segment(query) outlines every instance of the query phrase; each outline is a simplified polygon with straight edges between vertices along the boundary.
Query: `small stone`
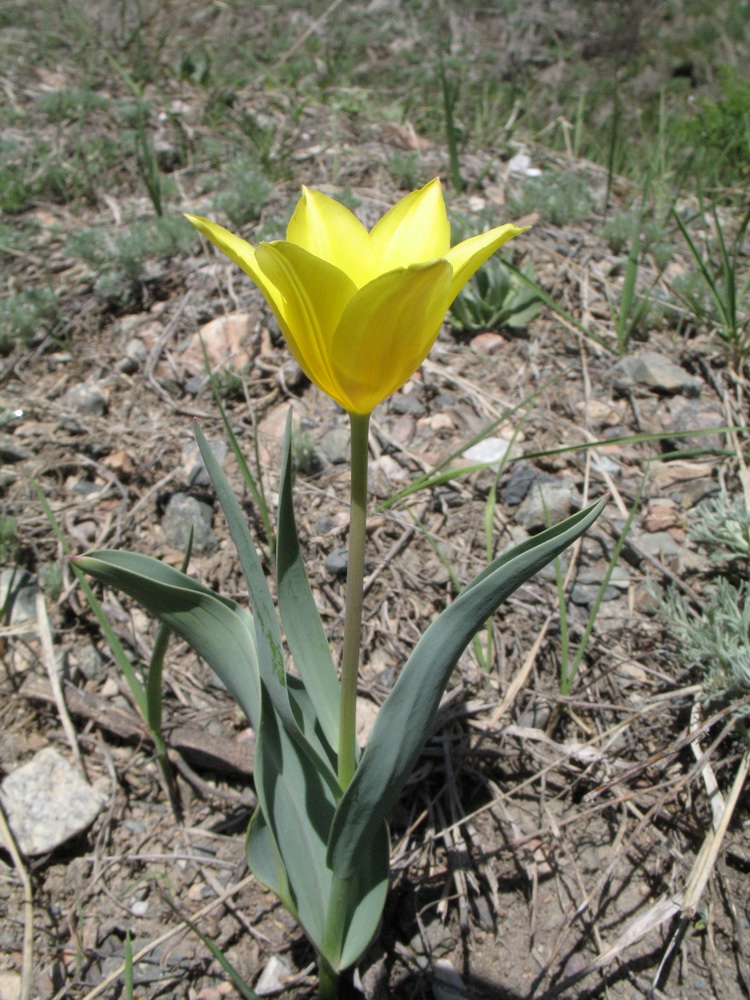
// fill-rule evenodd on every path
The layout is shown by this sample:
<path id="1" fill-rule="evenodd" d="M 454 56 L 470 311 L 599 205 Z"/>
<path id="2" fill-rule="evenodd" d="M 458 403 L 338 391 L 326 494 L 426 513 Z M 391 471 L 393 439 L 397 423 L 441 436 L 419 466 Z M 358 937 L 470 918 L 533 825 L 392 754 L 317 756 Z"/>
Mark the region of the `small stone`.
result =
<path id="1" fill-rule="evenodd" d="M 36 598 L 40 590 L 36 579 L 24 569 L 5 569 L 0 572 L 0 607 L 5 609 L 7 624 L 16 625 L 22 622 L 36 623 Z"/>
<path id="2" fill-rule="evenodd" d="M 191 441 L 183 447 L 184 458 L 182 467 L 186 482 L 192 487 L 207 487 L 211 485 L 211 481 L 197 443 Z M 225 460 L 227 453 L 227 443 L 223 438 L 208 440 L 209 449 L 220 466 Z"/>
<path id="3" fill-rule="evenodd" d="M 638 546 L 646 553 L 659 559 L 670 558 L 677 559 L 680 555 L 682 547 L 677 543 L 669 532 L 665 531 L 660 531 L 641 535 L 638 540 Z"/>
<path id="4" fill-rule="evenodd" d="M 711 496 L 715 495 L 719 490 L 718 484 L 710 478 L 689 481 L 684 483 L 675 498 L 679 501 L 683 509 L 687 510 L 695 506 Z"/>
<path id="5" fill-rule="evenodd" d="M 487 331 L 478 334 L 472 338 L 469 345 L 471 349 L 480 354 L 491 356 L 496 355 L 506 346 L 507 342 L 502 336 L 493 332 Z"/>
<path id="6" fill-rule="evenodd" d="M 136 469 L 134 460 L 131 454 L 125 450 L 120 450 L 112 453 L 102 459 L 102 465 L 111 470 L 119 480 L 128 481 L 135 473 Z"/>
<path id="7" fill-rule="evenodd" d="M 183 355 L 183 361 L 192 366 L 196 373 L 204 373 L 205 365 L 203 352 L 204 348 L 212 369 L 224 364 L 237 371 L 251 364 L 252 358 L 249 349 L 245 346 L 251 338 L 253 322 L 251 315 L 245 312 L 236 312 L 215 318 L 204 326 L 191 340 Z"/>
<path id="8" fill-rule="evenodd" d="M 184 389 L 185 393 L 191 396 L 197 396 L 204 390 L 209 383 L 209 378 L 204 375 L 200 375 L 196 374 L 189 377 L 184 384 Z"/>
<path id="9" fill-rule="evenodd" d="M 580 504 L 580 498 L 577 490 L 572 482 L 562 479 L 544 482 L 539 481 L 535 483 L 516 513 L 516 520 L 530 532 L 541 530 L 555 524 L 569 516 Z"/>
<path id="10" fill-rule="evenodd" d="M 131 338 L 126 345 L 124 357 L 119 361 L 117 366 L 118 370 L 125 374 L 133 374 L 138 371 L 141 366 L 146 360 L 148 356 L 148 349 L 141 339 L 137 338 Z"/>
<path id="11" fill-rule="evenodd" d="M 509 479 L 502 491 L 502 501 L 509 506 L 517 506 L 522 502 L 535 482 L 558 482 L 557 478 L 548 474 L 541 472 L 526 462 L 518 462 L 514 465 Z"/>
<path id="12" fill-rule="evenodd" d="M 261 996 L 269 996 L 285 989 L 287 979 L 291 976 L 291 968 L 285 960 L 278 955 L 272 955 L 260 976 L 255 986 L 255 992 Z"/>
<path id="13" fill-rule="evenodd" d="M 510 442 L 500 437 L 490 437 L 483 439 L 462 453 L 461 459 L 469 463 L 491 463 L 498 465 L 506 456 L 510 447 Z"/>
<path id="14" fill-rule="evenodd" d="M 103 659 L 94 645 L 86 643 L 71 648 L 68 652 L 68 671 L 72 676 L 76 671 L 87 680 L 101 680 L 106 675 L 107 667 Z"/>
<path id="15" fill-rule="evenodd" d="M 48 853 L 71 838 L 85 831 L 93 822 L 103 803 L 80 774 L 54 748 L 47 748 L 38 752 L 30 761 L 7 776 L 0 787 L 0 794 L 10 827 L 22 852 L 30 856 Z"/>
<path id="16" fill-rule="evenodd" d="M 416 418 L 422 417 L 426 413 L 426 408 L 415 393 L 398 393 L 390 399 L 390 409 L 395 414 L 409 414 Z"/>
<path id="17" fill-rule="evenodd" d="M 325 433 L 320 442 L 320 449 L 328 460 L 333 464 L 344 464 L 348 462 L 350 457 L 350 445 L 351 437 L 349 429 L 344 427 L 335 427 Z"/>
<path id="18" fill-rule="evenodd" d="M 0 1000 L 18 1000 L 21 996 L 21 975 L 13 971 L 8 970 L 0 972 Z"/>
<path id="19" fill-rule="evenodd" d="M 0 436 L 0 460 L 8 463 L 12 463 L 29 460 L 33 457 L 33 453 L 28 449 L 17 443 L 12 436 L 4 434 Z"/>
<path id="20" fill-rule="evenodd" d="M 176 493 L 170 498 L 162 519 L 162 527 L 169 545 L 184 551 L 188 544 L 191 528 L 193 532 L 193 554 L 198 555 L 210 554 L 216 547 L 216 540 L 211 527 L 213 511 L 210 506 L 189 495 L 182 493 Z"/>
<path id="21" fill-rule="evenodd" d="M 278 374 L 278 380 L 282 386 L 290 390 L 296 390 L 305 386 L 308 382 L 307 376 L 295 359 L 288 359 L 281 367 Z"/>
<path id="22" fill-rule="evenodd" d="M 62 398 L 61 403 L 69 411 L 82 416 L 104 416 L 107 410 L 107 403 L 104 394 L 99 386 L 95 384 L 80 384 L 69 388 Z"/>
<path id="23" fill-rule="evenodd" d="M 681 521 L 680 512 L 674 500 L 667 498 L 659 498 L 649 502 L 641 518 L 643 528 L 649 532 L 662 531 L 680 525 Z"/>
<path id="24" fill-rule="evenodd" d="M 334 529 L 334 519 L 329 515 L 325 514 L 318 517 L 316 521 L 315 528 L 316 533 L 320 535 L 326 535 Z"/>
<path id="25" fill-rule="evenodd" d="M 460 975 L 447 959 L 436 961 L 432 989 L 434 1000 L 466 1000 L 470 995 Z"/>
<path id="26" fill-rule="evenodd" d="M 724 435 L 718 434 L 710 434 L 682 437 L 685 431 L 693 431 L 698 430 L 707 431 L 724 426 L 727 422 L 719 411 L 709 408 L 700 406 L 698 401 L 680 397 L 670 400 L 668 405 L 669 417 L 665 424 L 665 429 L 673 432 L 676 438 L 684 440 L 686 444 L 708 448 L 721 449 L 724 445 Z"/>
<path id="27" fill-rule="evenodd" d="M 325 560 L 325 568 L 329 574 L 336 576 L 342 576 L 346 574 L 348 566 L 348 550 L 344 547 L 340 547 L 333 550 Z"/>
<path id="28" fill-rule="evenodd" d="M 686 396 L 699 396 L 702 386 L 702 381 L 690 375 L 668 357 L 657 352 L 647 351 L 636 356 L 632 355 L 622 358 L 614 367 L 616 386 L 621 389 L 627 389 L 634 385 L 642 385 L 665 393 L 674 394 L 679 393 Z"/>

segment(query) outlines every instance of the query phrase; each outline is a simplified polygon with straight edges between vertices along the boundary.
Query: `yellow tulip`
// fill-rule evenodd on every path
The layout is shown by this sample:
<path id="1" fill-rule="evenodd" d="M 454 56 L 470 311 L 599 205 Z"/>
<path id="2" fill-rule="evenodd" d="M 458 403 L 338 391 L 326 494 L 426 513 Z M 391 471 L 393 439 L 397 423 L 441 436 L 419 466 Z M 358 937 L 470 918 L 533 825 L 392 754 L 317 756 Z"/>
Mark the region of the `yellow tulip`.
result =
<path id="1" fill-rule="evenodd" d="M 447 309 L 463 286 L 489 256 L 523 229 L 509 223 L 450 247 L 450 227 L 438 178 L 400 200 L 369 232 L 347 208 L 322 193 L 304 188 L 288 228 L 286 240 L 262 243 L 256 248 L 217 224 L 190 214 L 187 219 L 252 278 L 269 304 L 293 354 L 308 378 L 351 414 L 368 415 L 378 403 L 401 387 L 423 362 L 434 343 Z"/>

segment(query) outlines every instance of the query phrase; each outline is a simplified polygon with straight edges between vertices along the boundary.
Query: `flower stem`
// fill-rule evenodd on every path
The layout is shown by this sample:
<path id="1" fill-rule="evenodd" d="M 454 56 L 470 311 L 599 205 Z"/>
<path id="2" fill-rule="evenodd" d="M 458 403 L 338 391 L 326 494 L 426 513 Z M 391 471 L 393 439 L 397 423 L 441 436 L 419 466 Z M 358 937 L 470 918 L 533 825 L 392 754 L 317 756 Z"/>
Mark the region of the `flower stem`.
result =
<path id="1" fill-rule="evenodd" d="M 318 967 L 319 983 L 318 994 L 319 1000 L 338 1000 L 339 996 L 340 975 L 332 967 L 322 955 L 318 953 Z"/>
<path id="2" fill-rule="evenodd" d="M 344 637 L 341 664 L 341 688 L 338 769 L 340 787 L 345 790 L 353 777 L 355 768 L 356 728 L 356 705 L 358 670 L 360 652 L 363 593 L 365 536 L 366 523 L 369 414 L 365 416 L 351 413 L 350 417 L 351 435 L 351 509 L 349 533 Z"/>

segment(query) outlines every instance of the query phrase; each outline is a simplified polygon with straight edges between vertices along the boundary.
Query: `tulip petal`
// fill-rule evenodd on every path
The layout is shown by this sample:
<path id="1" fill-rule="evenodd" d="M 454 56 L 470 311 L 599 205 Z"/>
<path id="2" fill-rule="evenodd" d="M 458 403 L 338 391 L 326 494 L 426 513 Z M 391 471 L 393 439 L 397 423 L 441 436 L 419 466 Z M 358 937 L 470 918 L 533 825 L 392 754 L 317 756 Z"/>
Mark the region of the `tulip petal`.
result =
<path id="1" fill-rule="evenodd" d="M 260 244 L 256 252 L 257 263 L 272 292 L 266 296 L 290 348 L 299 364 L 310 379 L 345 408 L 349 407 L 349 400 L 342 393 L 335 374 L 332 359 L 331 339 L 347 304 L 356 293 L 356 287 L 349 276 L 331 264 L 314 256 L 303 248 L 285 241 Z"/>
<path id="2" fill-rule="evenodd" d="M 505 243 L 530 227 L 518 227 L 512 224 L 506 224 L 482 234 L 466 239 L 449 250 L 445 256 L 453 269 L 453 278 L 450 301 L 452 302 L 460 290 L 486 260 Z"/>
<path id="3" fill-rule="evenodd" d="M 303 192 L 287 229 L 287 241 L 301 247 L 345 272 L 359 288 L 375 275 L 374 259 L 368 232 L 352 212 L 343 205 L 322 193 L 302 187 Z"/>
<path id="4" fill-rule="evenodd" d="M 371 230 L 370 236 L 379 274 L 401 267 L 445 257 L 450 247 L 450 229 L 439 179 L 434 179 L 418 191 L 410 193 L 398 202 Z"/>
<path id="5" fill-rule="evenodd" d="M 199 216 L 186 214 L 185 218 L 195 226 L 202 234 L 235 263 L 247 273 L 263 293 L 266 298 L 270 300 L 269 292 L 265 281 L 256 261 L 256 251 L 248 242 L 235 235 L 225 228 Z"/>
<path id="6" fill-rule="evenodd" d="M 336 379 L 350 402 L 345 409 L 361 415 L 370 413 L 378 403 L 402 386 L 419 367 L 434 343 L 450 300 L 451 268 L 443 259 L 383 274 L 358 291 L 345 309 L 332 340 L 331 353 Z"/>

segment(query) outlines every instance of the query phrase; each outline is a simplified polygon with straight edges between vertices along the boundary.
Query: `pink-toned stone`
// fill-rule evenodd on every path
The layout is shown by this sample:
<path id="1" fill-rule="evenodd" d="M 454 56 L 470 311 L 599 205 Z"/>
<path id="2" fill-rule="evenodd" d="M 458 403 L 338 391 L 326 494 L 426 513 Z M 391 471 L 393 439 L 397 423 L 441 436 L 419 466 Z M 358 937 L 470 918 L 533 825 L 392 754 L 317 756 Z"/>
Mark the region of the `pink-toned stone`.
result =
<path id="1" fill-rule="evenodd" d="M 236 370 L 240 370 L 252 361 L 250 342 L 252 335 L 252 319 L 249 313 L 239 312 L 218 317 L 203 326 L 198 334 L 193 337 L 183 353 L 182 361 L 198 373 L 204 371 L 204 362 L 201 344 L 202 339 L 211 366 L 228 365 Z"/>
<path id="2" fill-rule="evenodd" d="M 486 331 L 474 336 L 470 342 L 470 347 L 478 353 L 491 356 L 497 354 L 507 343 L 506 339 L 494 332 Z"/>

